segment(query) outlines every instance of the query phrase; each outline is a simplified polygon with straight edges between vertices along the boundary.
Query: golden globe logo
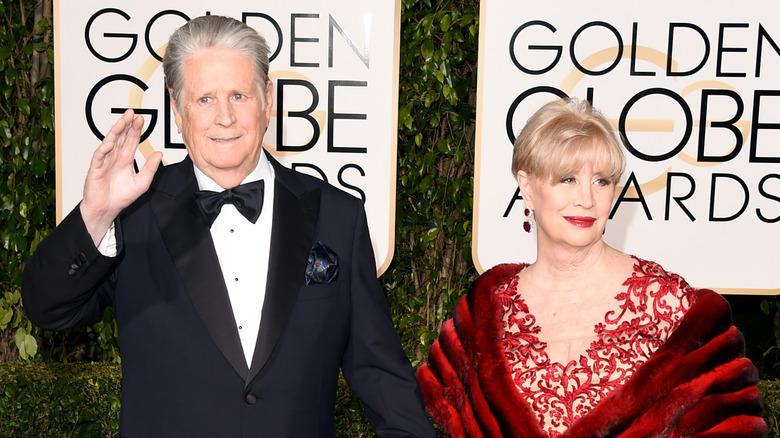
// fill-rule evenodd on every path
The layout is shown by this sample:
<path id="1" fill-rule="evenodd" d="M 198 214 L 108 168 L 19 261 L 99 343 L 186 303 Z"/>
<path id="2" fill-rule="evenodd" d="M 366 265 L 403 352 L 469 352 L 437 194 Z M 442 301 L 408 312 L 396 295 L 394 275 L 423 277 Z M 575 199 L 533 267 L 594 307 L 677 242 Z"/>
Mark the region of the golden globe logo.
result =
<path id="1" fill-rule="evenodd" d="M 86 169 L 91 153 L 118 116 L 130 107 L 145 118 L 145 126 L 136 160 L 139 167 L 155 149 L 164 152 L 164 163 L 179 162 L 186 153 L 181 137 L 177 132 L 164 83 L 161 61 L 169 35 L 191 17 L 212 13 L 235 17 L 264 34 L 271 50 L 270 78 L 274 83 L 274 105 L 264 145 L 284 165 L 322 179 L 364 201 L 380 273 L 386 269 L 392 258 L 394 237 L 397 118 L 399 4 L 391 2 L 370 3 L 348 2 L 329 4 L 308 0 L 301 3 L 264 5 L 260 13 L 256 2 L 242 0 L 216 5 L 205 0 L 172 0 L 163 8 L 151 3 L 137 3 L 108 8 L 101 0 L 85 0 L 76 8 L 56 8 L 55 46 L 57 66 L 58 116 L 58 218 L 77 204 L 81 196 Z"/>
<path id="2" fill-rule="evenodd" d="M 724 58 L 728 53 L 743 52 L 741 48 L 727 47 L 723 32 L 714 51 L 708 36 L 702 28 L 692 23 L 668 23 L 667 53 L 639 44 L 639 23 L 632 23 L 631 45 L 623 45 L 625 39 L 612 24 L 600 21 L 586 23 L 576 29 L 565 46 L 552 40 L 558 27 L 547 21 L 533 20 L 520 25 L 509 40 L 509 56 L 517 69 L 530 76 L 549 75 L 555 68 L 571 68 L 557 86 L 538 85 L 520 92 L 506 111 L 506 134 L 510 144 L 521 128 L 515 114 L 526 99 L 539 94 L 567 97 L 584 91 L 584 97 L 598 106 L 604 92 L 622 98 L 622 107 L 602 108 L 606 114 L 619 114 L 612 124 L 621 135 L 627 150 L 634 158 L 646 162 L 668 162 L 674 159 L 698 167 L 712 167 L 740 158 L 746 148 L 749 163 L 780 163 L 780 154 L 761 154 L 758 139 L 780 129 L 780 120 L 769 122 L 779 107 L 771 101 L 780 95 L 780 90 L 755 89 L 751 95 L 745 96 L 726 80 L 749 75 L 744 71 L 725 71 Z M 769 171 L 751 188 L 738 174 L 712 171 L 709 180 L 709 210 L 694 214 L 685 202 L 695 194 L 697 177 L 685 172 L 673 172 L 671 164 L 657 174 L 629 172 L 625 186 L 619 188 L 611 216 L 615 215 L 625 201 L 641 204 L 648 221 L 658 216 L 652 213 L 645 199 L 647 195 L 666 189 L 666 201 L 662 217 L 668 221 L 671 209 L 676 208 L 692 221 L 705 216 L 709 221 L 731 221 L 746 212 L 752 195 L 780 203 L 780 192 L 775 191 L 780 175 Z M 780 56 L 780 49 L 764 26 L 758 24 L 754 35 L 756 43 L 754 70 L 756 78 L 760 78 L 763 64 L 771 60 L 764 56 L 765 48 L 771 48 L 775 57 Z M 729 203 L 737 209 L 726 214 L 717 212 L 718 187 L 728 186 L 739 186 L 742 204 Z M 670 83 L 665 87 L 651 86 L 635 91 L 628 91 L 632 85 L 621 88 L 613 77 L 627 73 L 618 69 L 621 63 L 628 63 L 628 76 L 640 84 Z M 776 205 L 755 208 L 755 217 L 766 223 L 780 222 L 780 215 Z M 686 52 L 676 47 L 674 42 L 687 41 L 679 35 L 686 30 L 701 43 L 701 52 Z M 577 53 L 578 42 L 586 46 L 595 39 L 590 34 L 595 34 L 601 43 L 617 43 L 582 55 Z M 714 63 L 714 76 L 725 80 L 701 80 L 702 69 Z M 721 24 L 721 30 L 751 28 L 746 22 Z M 517 190 L 504 214 L 508 216 L 521 195 Z M 679 65 L 691 65 L 691 56 L 698 64 L 682 72 Z M 723 149 L 723 141 L 730 142 L 725 152 L 711 152 L 715 148 Z M 523 63 L 529 58 L 536 63 L 533 68 Z M 731 108 L 725 113 L 715 106 Z M 683 83 L 689 77 L 696 77 L 692 82 Z M 695 146 L 695 155 L 686 153 Z M 720 112 L 715 119 L 710 111 Z M 650 117 L 635 117 L 636 112 Z M 716 63 L 708 62 L 712 56 L 716 58 Z M 752 102 L 752 107 L 746 108 L 746 102 Z M 675 54 L 685 58 L 676 60 Z"/>
<path id="3" fill-rule="evenodd" d="M 536 256 L 535 235 L 522 232 L 523 210 L 522 196 L 510 170 L 512 142 L 531 114 L 543 104 L 559 97 L 572 96 L 589 100 L 607 116 L 626 147 L 627 167 L 616 193 L 604 240 L 621 250 L 657 261 L 684 274 L 691 283 L 725 292 L 779 293 L 780 279 L 765 252 L 766 245 L 780 246 L 780 236 L 773 228 L 780 219 L 780 109 L 780 89 L 775 78 L 780 76 L 780 21 L 766 19 L 766 4 L 758 0 L 744 0 L 738 13 L 728 13 L 725 0 L 716 0 L 703 9 L 701 5 L 664 0 L 649 7 L 614 1 L 595 4 L 568 0 L 530 5 L 506 0 L 481 1 L 474 214 L 473 258 L 478 271 L 506 261 L 533 261 Z M 706 269 L 723 263 L 723 254 L 741 254 L 736 260 L 729 259 L 730 270 Z"/>

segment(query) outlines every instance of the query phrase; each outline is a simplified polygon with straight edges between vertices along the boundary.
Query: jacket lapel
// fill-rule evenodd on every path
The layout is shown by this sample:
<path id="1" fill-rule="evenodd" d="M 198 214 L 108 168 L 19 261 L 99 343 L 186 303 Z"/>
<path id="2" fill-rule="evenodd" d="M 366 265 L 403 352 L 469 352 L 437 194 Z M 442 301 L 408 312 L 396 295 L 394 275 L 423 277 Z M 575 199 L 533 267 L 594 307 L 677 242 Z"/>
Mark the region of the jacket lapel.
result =
<path id="1" fill-rule="evenodd" d="M 209 230 L 197 207 L 194 194 L 199 188 L 193 172 L 191 160 L 187 157 L 181 163 L 169 166 L 164 171 L 155 190 L 151 192 L 150 204 L 158 223 L 165 244 L 175 264 L 178 275 L 198 314 L 210 335 L 224 356 L 240 376 L 246 378 L 249 370 L 242 349 L 226 287 L 219 267 L 219 263 Z"/>
<path id="2" fill-rule="evenodd" d="M 304 281 L 304 274 L 317 226 L 321 192 L 317 190 L 307 191 L 300 183 L 300 176 L 293 171 L 279 164 L 274 158 L 267 154 L 275 170 L 273 221 L 270 245 L 270 256 L 265 300 L 263 308 L 260 329 L 247 382 L 251 381 L 260 371 L 268 359 L 289 319 L 300 289 Z"/>

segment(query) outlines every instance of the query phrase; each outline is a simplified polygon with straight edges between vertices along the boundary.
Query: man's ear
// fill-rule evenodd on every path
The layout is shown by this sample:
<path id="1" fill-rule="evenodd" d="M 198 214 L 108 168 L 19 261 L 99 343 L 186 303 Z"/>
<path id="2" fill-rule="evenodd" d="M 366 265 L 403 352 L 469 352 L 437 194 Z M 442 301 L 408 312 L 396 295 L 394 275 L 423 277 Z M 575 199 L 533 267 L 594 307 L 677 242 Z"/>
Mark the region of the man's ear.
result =
<path id="1" fill-rule="evenodd" d="M 516 174 L 516 179 L 526 207 L 532 210 L 534 209 L 533 204 L 533 195 L 531 190 L 532 180 L 531 182 L 532 177 L 526 172 L 522 170 L 518 170 Z"/>
<path id="2" fill-rule="evenodd" d="M 268 119 L 269 121 L 272 113 L 273 99 L 273 82 L 269 79 L 266 84 L 265 92 L 265 98 L 266 106 L 264 109 L 267 121 Z"/>
<path id="3" fill-rule="evenodd" d="M 170 97 L 171 109 L 173 110 L 175 123 L 177 126 L 177 132 L 181 135 L 181 125 L 182 127 L 181 121 L 182 117 L 178 109 L 178 105 L 174 98 L 174 94 L 171 89 L 167 89 Z"/>

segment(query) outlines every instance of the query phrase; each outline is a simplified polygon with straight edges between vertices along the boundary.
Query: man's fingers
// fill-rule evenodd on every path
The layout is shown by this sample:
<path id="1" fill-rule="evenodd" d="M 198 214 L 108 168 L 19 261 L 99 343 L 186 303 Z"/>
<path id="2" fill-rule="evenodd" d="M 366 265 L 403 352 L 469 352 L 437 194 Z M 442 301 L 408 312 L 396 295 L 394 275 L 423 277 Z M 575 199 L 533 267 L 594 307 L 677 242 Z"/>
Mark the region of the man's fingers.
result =
<path id="1" fill-rule="evenodd" d="M 132 120 L 127 126 L 123 134 L 125 135 L 124 142 L 126 144 L 130 144 L 134 143 L 137 145 L 140 139 L 141 134 L 144 122 L 143 116 L 135 116 Z"/>
<path id="2" fill-rule="evenodd" d="M 127 145 L 132 145 L 133 141 L 137 144 L 140 138 L 141 130 L 143 126 L 144 120 L 142 116 L 134 116 L 127 120 L 127 116 L 132 113 L 125 113 L 115 126 L 122 128 L 117 131 L 116 141 L 118 146 L 121 147 Z"/>
<path id="3" fill-rule="evenodd" d="M 113 162 L 121 167 L 127 165 L 133 161 L 139 142 L 144 122 L 143 116 L 135 116 L 133 110 L 129 109 L 115 123 L 109 131 L 102 142 L 98 147 L 93 155 L 92 164 L 92 168 L 95 169 L 102 167 L 107 158 L 111 157 Z"/>
<path id="4" fill-rule="evenodd" d="M 145 163 L 136 176 L 140 185 L 146 189 L 150 185 L 152 180 L 155 173 L 158 168 L 163 156 L 163 153 L 159 151 L 155 151 L 147 158 Z"/>
<path id="5" fill-rule="evenodd" d="M 118 143 L 122 141 L 129 125 L 133 121 L 132 110 L 127 110 L 114 124 L 106 135 L 101 143 L 95 151 L 92 160 L 93 164 L 97 164 L 102 163 L 106 156 L 114 150 Z"/>
<path id="6" fill-rule="evenodd" d="M 133 141 L 137 144 L 137 139 L 140 138 L 140 131 L 143 124 L 143 118 L 140 116 L 136 117 L 131 109 L 128 109 L 115 123 L 104 138 L 103 143 L 111 143 L 114 148 L 122 148 L 126 145 L 132 144 Z M 136 140 L 133 140 L 134 136 Z"/>
<path id="7" fill-rule="evenodd" d="M 133 121 L 134 113 L 129 108 L 114 124 L 109 131 L 105 137 L 103 141 L 106 142 L 116 142 L 118 138 L 122 136 L 126 132 L 128 127 Z"/>
<path id="8" fill-rule="evenodd" d="M 97 169 L 101 168 L 105 161 L 106 157 L 114 148 L 114 143 L 103 141 L 96 149 L 93 154 L 90 165 L 90 169 Z"/>

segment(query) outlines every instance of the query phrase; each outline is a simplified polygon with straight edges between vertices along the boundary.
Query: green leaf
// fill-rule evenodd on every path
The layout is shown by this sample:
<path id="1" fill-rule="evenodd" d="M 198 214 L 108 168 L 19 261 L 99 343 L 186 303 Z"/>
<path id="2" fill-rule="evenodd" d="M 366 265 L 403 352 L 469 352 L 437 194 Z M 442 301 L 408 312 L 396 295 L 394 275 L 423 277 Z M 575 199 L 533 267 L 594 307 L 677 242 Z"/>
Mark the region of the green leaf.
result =
<path id="1" fill-rule="evenodd" d="M 20 356 L 23 360 L 27 360 L 33 356 L 37 353 L 37 343 L 34 337 L 31 336 L 25 329 L 20 327 L 16 331 L 14 337 L 14 341 L 17 347 Z"/>
<path id="2" fill-rule="evenodd" d="M 23 201 L 19 203 L 18 207 L 18 211 L 20 216 L 26 218 L 28 207 L 26 202 Z"/>
<path id="3" fill-rule="evenodd" d="M 432 59 L 434 51 L 433 41 L 429 39 L 424 42 L 421 47 L 421 54 L 425 60 L 427 62 L 428 62 Z"/>
<path id="4" fill-rule="evenodd" d="M 24 339 L 25 352 L 27 353 L 27 357 L 23 359 L 28 359 L 34 357 L 37 353 L 38 347 L 37 340 L 31 334 L 27 334 Z"/>
<path id="5" fill-rule="evenodd" d="M 35 51 L 39 52 L 43 52 L 47 50 L 50 46 L 50 44 L 46 42 L 39 42 L 32 45 Z"/>
<path id="6" fill-rule="evenodd" d="M 451 19 L 450 15 L 444 15 L 441 20 L 440 23 L 440 27 L 442 31 L 446 33 L 450 28 L 452 20 Z"/>
<path id="7" fill-rule="evenodd" d="M 13 309 L 0 306 L 0 330 L 5 330 L 9 323 L 13 317 L 14 313 Z"/>
<path id="8" fill-rule="evenodd" d="M 30 116 L 30 112 L 31 110 L 30 105 L 27 99 L 21 98 L 19 98 L 17 102 L 17 107 L 24 116 L 28 117 Z"/>
<path id="9" fill-rule="evenodd" d="M 43 34 L 48 30 L 49 26 L 49 22 L 46 18 L 39 20 L 35 25 L 33 30 L 34 34 L 38 35 L 42 35 Z"/>

